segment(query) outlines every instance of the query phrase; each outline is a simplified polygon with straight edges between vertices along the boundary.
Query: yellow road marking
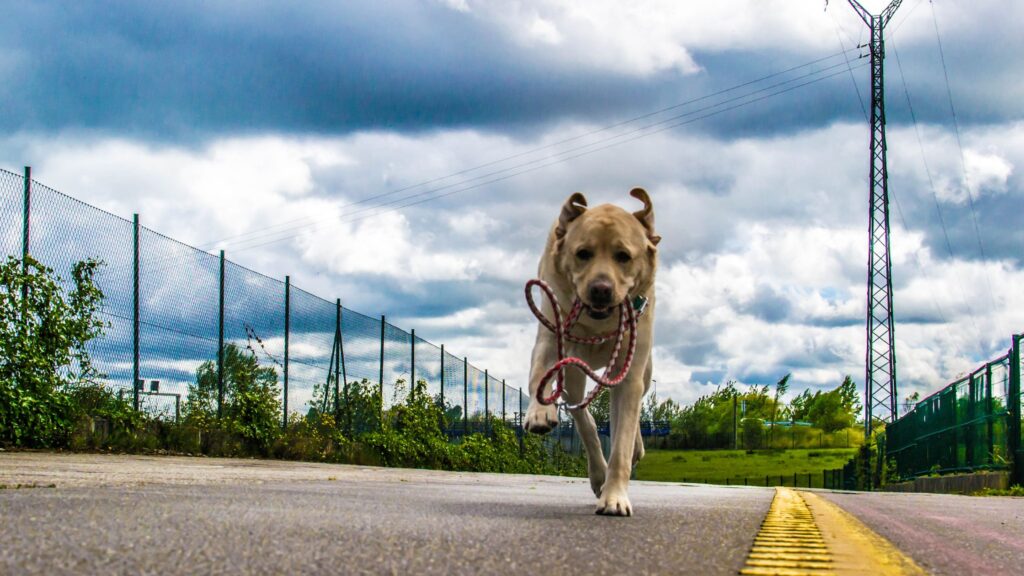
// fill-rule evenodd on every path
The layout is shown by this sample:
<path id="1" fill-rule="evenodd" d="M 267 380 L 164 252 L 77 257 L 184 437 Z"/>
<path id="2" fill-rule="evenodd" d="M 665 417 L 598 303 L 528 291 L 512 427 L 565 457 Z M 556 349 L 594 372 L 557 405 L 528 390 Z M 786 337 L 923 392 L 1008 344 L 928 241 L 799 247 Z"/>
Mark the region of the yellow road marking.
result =
<path id="1" fill-rule="evenodd" d="M 750 576 L 805 576 L 830 574 L 915 575 L 927 574 L 918 565 L 854 517 L 821 497 L 809 492 L 798 492 L 785 488 L 777 488 L 772 504 L 740 574 Z"/>

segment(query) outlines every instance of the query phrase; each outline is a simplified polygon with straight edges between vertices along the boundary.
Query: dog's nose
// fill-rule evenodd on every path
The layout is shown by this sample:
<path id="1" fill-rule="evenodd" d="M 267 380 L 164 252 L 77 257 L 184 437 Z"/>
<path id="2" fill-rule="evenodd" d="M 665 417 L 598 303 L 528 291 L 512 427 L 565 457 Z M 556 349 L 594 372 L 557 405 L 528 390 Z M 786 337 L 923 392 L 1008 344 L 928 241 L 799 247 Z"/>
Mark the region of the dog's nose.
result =
<path id="1" fill-rule="evenodd" d="M 604 280 L 596 280 L 589 285 L 589 297 L 591 306 L 599 308 L 604 308 L 612 304 L 613 292 L 613 287 L 610 281 Z"/>

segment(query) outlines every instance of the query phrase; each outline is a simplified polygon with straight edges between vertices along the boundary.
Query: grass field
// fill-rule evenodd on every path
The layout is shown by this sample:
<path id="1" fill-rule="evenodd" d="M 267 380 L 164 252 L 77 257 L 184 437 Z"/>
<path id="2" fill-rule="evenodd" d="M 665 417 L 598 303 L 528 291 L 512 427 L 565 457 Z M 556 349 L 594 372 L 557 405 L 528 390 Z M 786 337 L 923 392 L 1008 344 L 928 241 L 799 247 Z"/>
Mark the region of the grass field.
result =
<path id="1" fill-rule="evenodd" d="M 811 486 L 821 487 L 823 483 L 823 470 L 842 468 L 855 453 L 855 449 L 802 449 L 748 452 L 741 450 L 718 450 L 704 451 L 647 449 L 645 458 L 639 463 L 635 478 L 642 480 L 709 483 L 718 484 L 780 485 L 793 486 L 796 473 L 795 483 L 800 486 L 807 486 L 809 473 Z"/>

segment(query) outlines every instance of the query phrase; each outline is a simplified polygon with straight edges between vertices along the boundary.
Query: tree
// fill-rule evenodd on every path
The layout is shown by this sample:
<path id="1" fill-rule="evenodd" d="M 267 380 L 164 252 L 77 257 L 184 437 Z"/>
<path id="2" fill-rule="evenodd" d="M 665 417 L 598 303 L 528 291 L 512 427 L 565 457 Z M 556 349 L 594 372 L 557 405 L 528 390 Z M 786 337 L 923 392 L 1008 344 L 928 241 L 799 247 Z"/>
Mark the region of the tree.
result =
<path id="1" fill-rule="evenodd" d="M 222 428 L 243 438 L 252 449 L 266 450 L 270 444 L 279 434 L 282 411 L 277 371 L 272 367 L 259 367 L 255 354 L 241 349 L 234 344 L 227 344 L 224 349 L 224 397 L 220 413 L 220 423 Z M 189 384 L 185 410 L 186 418 L 204 427 L 212 427 L 218 416 L 217 404 L 219 388 L 216 362 L 206 361 L 197 368 L 195 384 Z"/>
<path id="2" fill-rule="evenodd" d="M 101 262 L 91 259 L 75 263 L 72 269 L 72 281 L 69 286 L 49 268 L 29 256 L 24 261 L 10 256 L 0 267 L 0 441 L 29 446 L 55 446 L 65 441 L 74 417 L 74 407 L 67 394 L 78 385 L 95 383 L 101 376 L 93 366 L 87 348 L 88 342 L 101 335 L 106 325 L 98 316 L 104 296 L 93 280 Z"/>
<path id="3" fill-rule="evenodd" d="M 778 406 L 779 398 L 787 393 L 788 387 L 788 382 L 792 374 L 788 373 L 776 383 L 775 392 L 772 408 L 772 414 L 770 426 L 770 442 L 774 441 L 774 429 L 775 423 L 778 413 Z"/>
<path id="4" fill-rule="evenodd" d="M 912 394 L 907 396 L 904 403 L 902 410 L 903 416 L 911 411 L 912 411 L 920 399 L 920 393 L 916 391 Z"/>

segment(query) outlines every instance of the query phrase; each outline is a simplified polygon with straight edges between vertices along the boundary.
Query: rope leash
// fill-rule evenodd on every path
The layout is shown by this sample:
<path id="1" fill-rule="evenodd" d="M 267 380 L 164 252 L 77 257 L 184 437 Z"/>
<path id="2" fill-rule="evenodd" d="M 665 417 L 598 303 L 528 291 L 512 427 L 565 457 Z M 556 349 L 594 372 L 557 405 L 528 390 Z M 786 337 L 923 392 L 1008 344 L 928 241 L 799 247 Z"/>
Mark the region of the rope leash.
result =
<path id="1" fill-rule="evenodd" d="M 526 283 L 525 294 L 528 305 L 541 324 L 556 335 L 558 361 L 544 374 L 537 387 L 536 398 L 541 404 L 548 405 L 555 403 L 564 391 L 564 369 L 569 366 L 575 366 L 598 384 L 579 404 L 565 406 L 571 410 L 585 408 L 605 389 L 618 385 L 628 373 L 635 353 L 637 320 L 646 305 L 646 299 L 638 298 L 638 311 L 634 311 L 628 297 L 619 305 L 620 318 L 617 330 L 591 337 L 582 337 L 571 334 L 570 330 L 578 320 L 583 308 L 583 302 L 577 297 L 564 322 L 557 297 L 549 285 L 541 279 L 532 279 Z M 603 375 L 598 375 L 582 358 L 565 356 L 564 341 L 597 346 L 615 337 L 615 343 Z M 547 318 L 533 300 L 532 289 L 536 285 L 546 295 L 554 313 L 553 320 Z M 616 375 L 612 376 L 611 372 L 620 354 L 624 332 L 628 329 L 630 334 L 628 349 L 622 368 Z M 543 391 L 547 383 L 557 374 L 555 389 L 550 396 L 544 396 Z"/>

